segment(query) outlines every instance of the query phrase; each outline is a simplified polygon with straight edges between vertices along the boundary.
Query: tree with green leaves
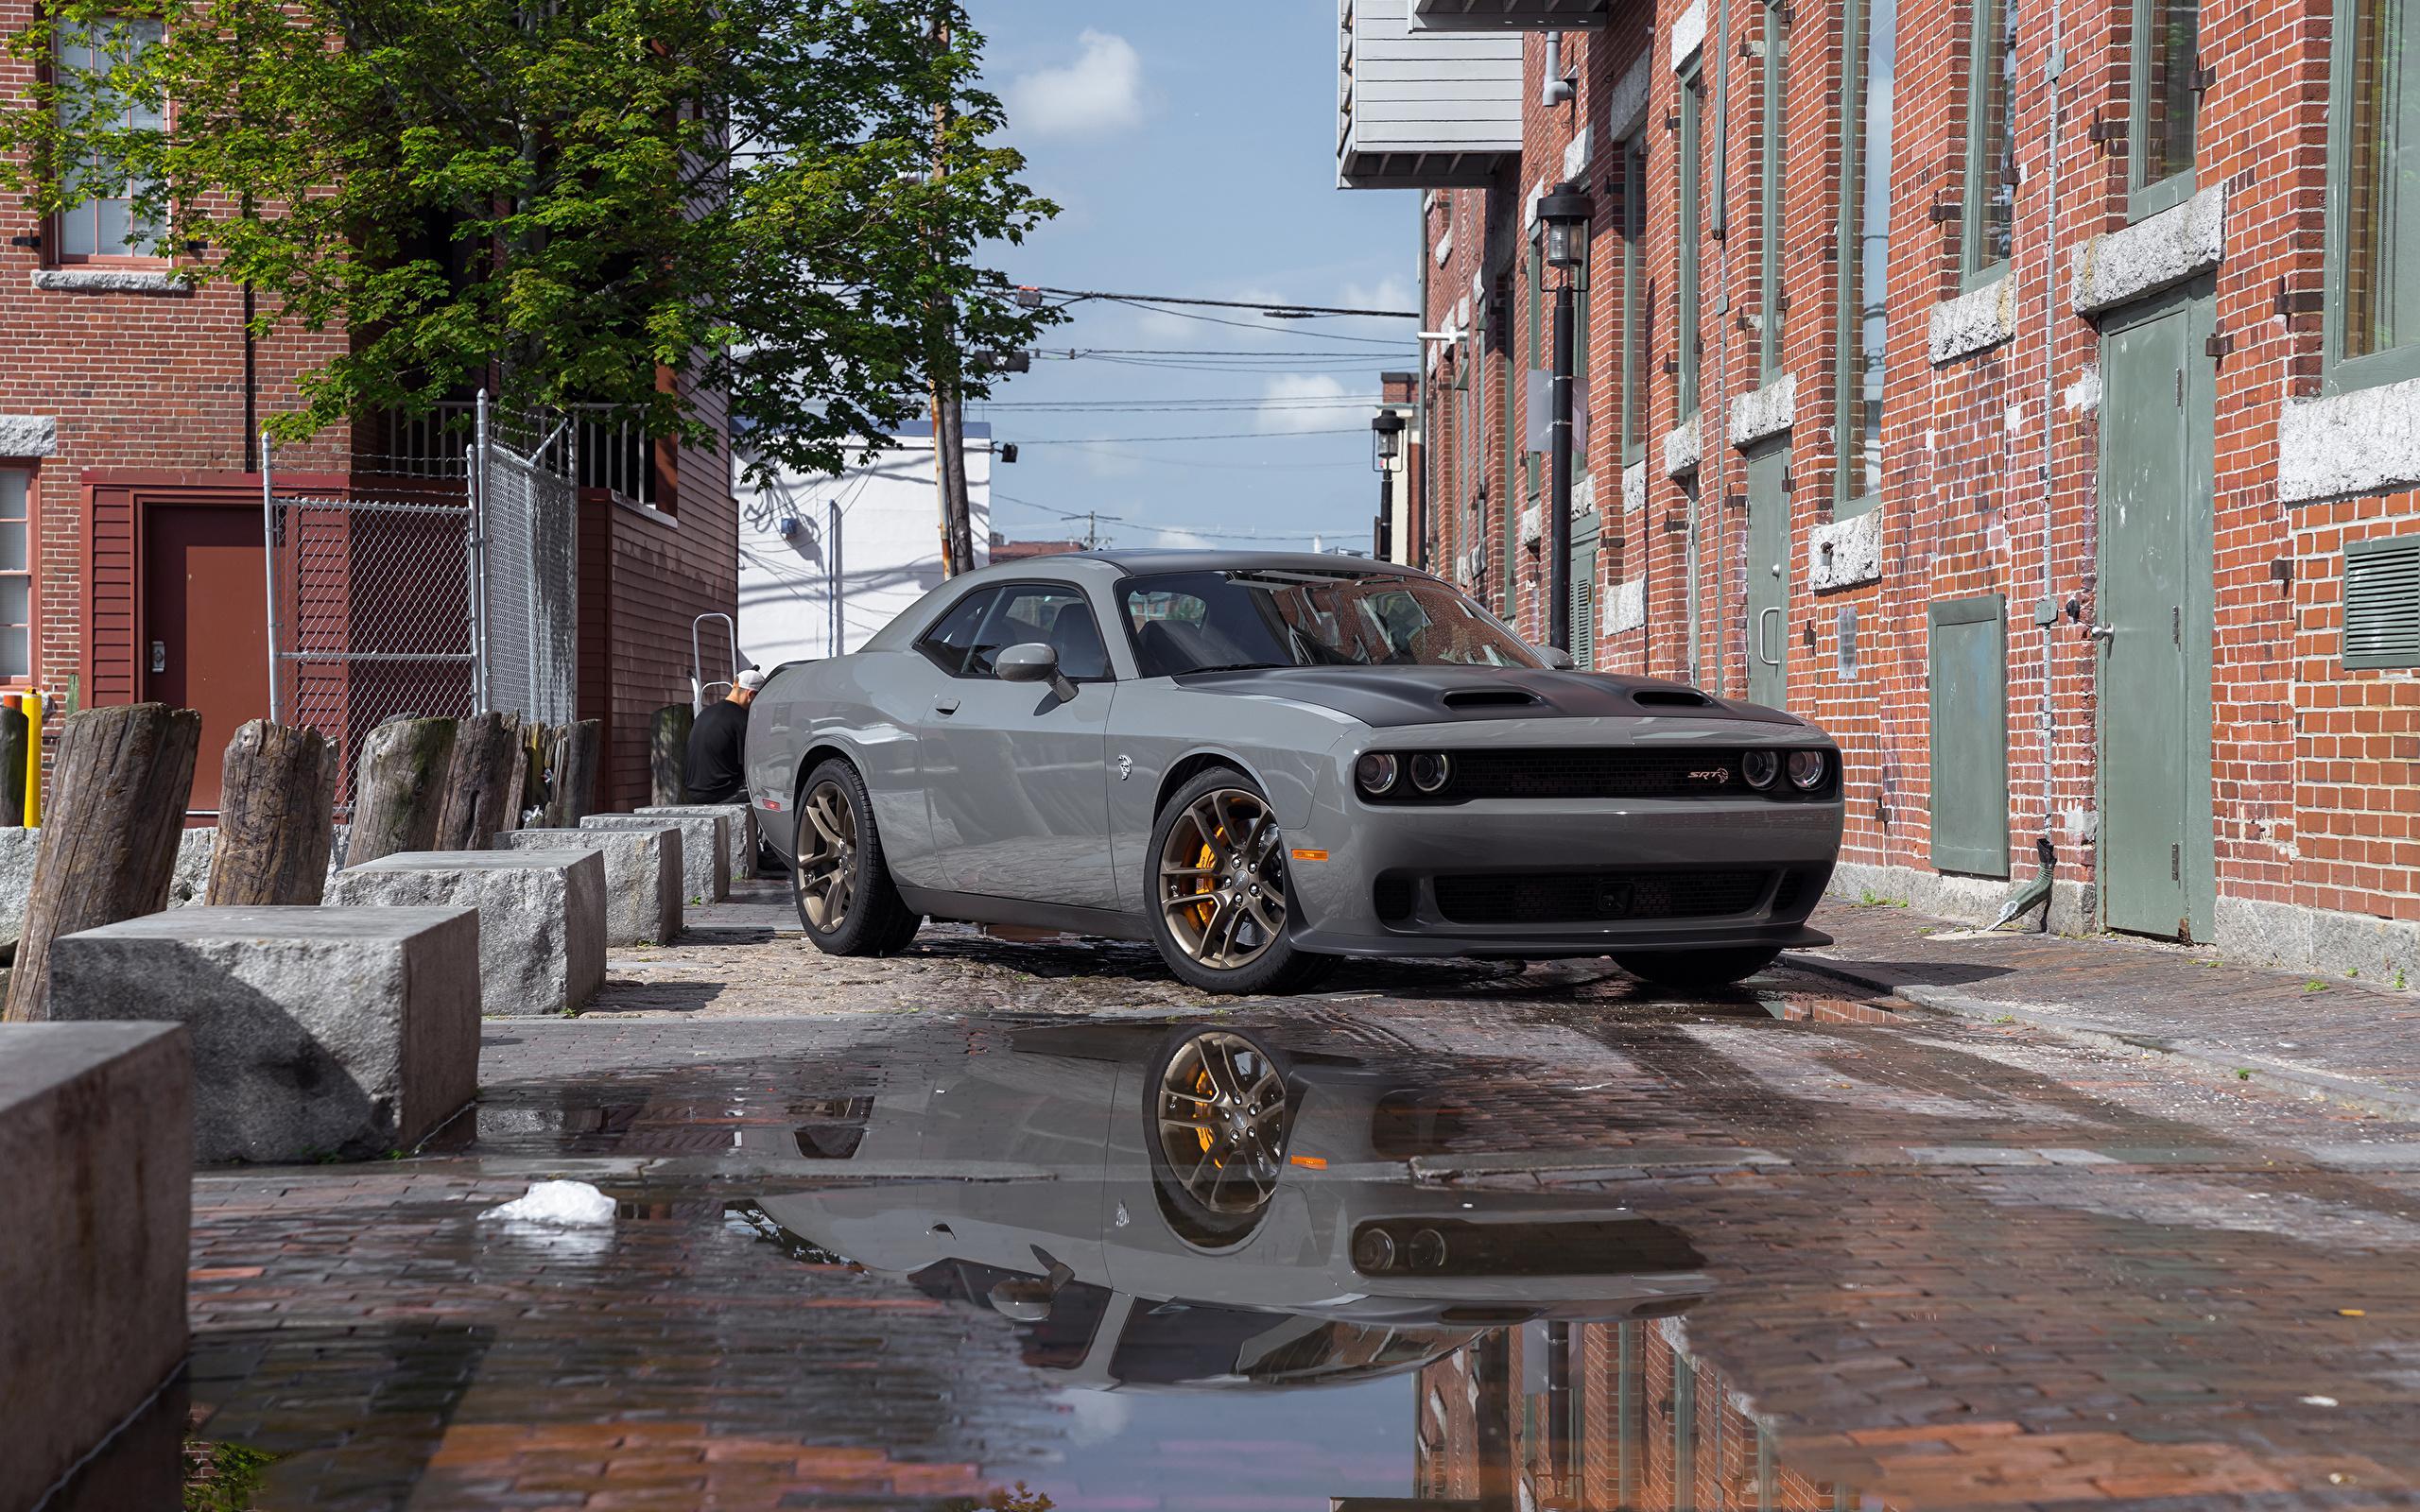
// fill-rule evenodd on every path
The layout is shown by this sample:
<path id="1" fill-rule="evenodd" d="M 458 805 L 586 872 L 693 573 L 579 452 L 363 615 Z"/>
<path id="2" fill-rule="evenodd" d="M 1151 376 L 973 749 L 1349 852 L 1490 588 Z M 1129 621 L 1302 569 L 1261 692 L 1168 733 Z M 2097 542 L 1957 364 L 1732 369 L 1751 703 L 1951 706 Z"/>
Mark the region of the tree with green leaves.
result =
<path id="1" fill-rule="evenodd" d="M 239 283 L 256 292 L 254 334 L 342 331 L 347 350 L 302 378 L 296 401 L 268 422 L 280 440 L 381 413 L 419 414 L 484 384 L 510 409 L 602 404 L 657 435 L 710 442 L 718 402 L 760 469 L 838 470 L 856 438 L 884 433 L 920 408 L 928 392 L 984 393 L 978 353 L 1026 344 L 1052 315 L 1020 305 L 983 250 L 1015 243 L 1056 210 L 1021 182 L 1022 156 L 997 143 L 1002 109 L 977 78 L 981 43 L 956 0 L 52 0 L 7 47 L 40 69 L 31 90 L 0 105 L 0 186 L 54 218 L 97 204 L 113 214 L 78 223 L 120 251 L 175 257 L 191 280 Z"/>

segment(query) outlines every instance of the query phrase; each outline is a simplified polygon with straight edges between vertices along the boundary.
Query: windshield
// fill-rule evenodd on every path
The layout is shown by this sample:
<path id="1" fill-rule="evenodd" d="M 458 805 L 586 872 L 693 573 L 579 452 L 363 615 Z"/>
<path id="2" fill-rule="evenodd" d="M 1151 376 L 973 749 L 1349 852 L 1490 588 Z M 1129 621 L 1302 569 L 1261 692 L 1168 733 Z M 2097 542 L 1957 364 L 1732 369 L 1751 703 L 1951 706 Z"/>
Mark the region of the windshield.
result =
<path id="1" fill-rule="evenodd" d="M 1430 579 L 1381 573 L 1264 570 L 1172 574 L 1129 579 L 1121 588 L 1122 604 L 1143 677 L 1240 668 L 1333 665 L 1544 666 L 1540 659 L 1503 625 L 1461 593 Z"/>

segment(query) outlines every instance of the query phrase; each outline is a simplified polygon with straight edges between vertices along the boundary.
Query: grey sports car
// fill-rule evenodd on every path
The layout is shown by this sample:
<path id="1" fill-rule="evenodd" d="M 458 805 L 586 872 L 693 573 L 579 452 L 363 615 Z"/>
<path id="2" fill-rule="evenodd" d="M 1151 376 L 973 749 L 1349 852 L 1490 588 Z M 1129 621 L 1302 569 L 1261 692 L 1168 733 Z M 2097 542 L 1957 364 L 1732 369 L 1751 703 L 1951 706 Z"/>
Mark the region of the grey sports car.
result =
<path id="1" fill-rule="evenodd" d="M 1571 671 L 1440 579 L 1410 569 L 1332 556 L 1186 552 L 1103 552 L 1006 563 L 948 580 L 851 655 L 778 669 L 752 709 L 746 765 L 761 828 L 786 853 L 804 930 L 826 953 L 880 956 L 904 948 L 926 916 L 1152 940 L 1178 977 L 1210 991 L 1298 990 L 1345 955 L 1599 956 L 1669 986 L 1712 986 L 1753 974 L 1784 948 L 1829 943 L 1806 924 L 1837 859 L 1842 811 L 1839 749 L 1806 720 L 1662 680 Z"/>

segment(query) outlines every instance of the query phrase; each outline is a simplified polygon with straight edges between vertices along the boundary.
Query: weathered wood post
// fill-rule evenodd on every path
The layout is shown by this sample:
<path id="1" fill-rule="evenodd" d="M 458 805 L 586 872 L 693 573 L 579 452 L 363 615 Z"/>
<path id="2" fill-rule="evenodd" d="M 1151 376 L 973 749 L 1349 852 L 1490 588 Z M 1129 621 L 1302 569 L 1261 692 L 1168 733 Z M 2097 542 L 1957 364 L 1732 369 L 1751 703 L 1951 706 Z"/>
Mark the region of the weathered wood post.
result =
<path id="1" fill-rule="evenodd" d="M 458 720 L 437 824 L 435 849 L 487 850 L 497 833 L 517 828 L 526 765 L 519 715 L 490 712 Z"/>
<path id="2" fill-rule="evenodd" d="M 551 781 L 544 823 L 547 827 L 573 828 L 595 810 L 595 790 L 602 755 L 603 721 L 590 718 L 556 728 L 554 747 L 550 754 Z"/>
<path id="3" fill-rule="evenodd" d="M 338 754 L 319 731 L 255 720 L 242 726 L 228 746 L 224 759 L 221 804 L 204 902 L 213 906 L 318 905 L 321 901 L 333 840 L 333 808 L 338 775 Z"/>
<path id="4" fill-rule="evenodd" d="M 23 710 L 13 700 L 0 707 L 0 827 L 18 828 L 24 825 L 26 784 L 31 725 Z"/>
<path id="5" fill-rule="evenodd" d="M 47 1020 L 48 960 L 52 942 L 59 936 L 161 911 L 167 906 L 177 852 L 190 798 L 200 730 L 200 714 L 157 702 L 84 710 L 65 720 L 54 757 L 51 801 L 39 847 L 4 1018 L 14 1022 Z"/>
<path id="6" fill-rule="evenodd" d="M 656 711 L 651 720 L 649 758 L 652 805 L 678 805 L 685 802 L 685 750 L 695 720 L 695 711 L 687 704 L 667 705 Z"/>
<path id="7" fill-rule="evenodd" d="M 350 867 L 397 852 L 433 849 L 456 734 L 456 722 L 440 718 L 393 719 L 372 730 L 363 743 L 346 862 Z"/>

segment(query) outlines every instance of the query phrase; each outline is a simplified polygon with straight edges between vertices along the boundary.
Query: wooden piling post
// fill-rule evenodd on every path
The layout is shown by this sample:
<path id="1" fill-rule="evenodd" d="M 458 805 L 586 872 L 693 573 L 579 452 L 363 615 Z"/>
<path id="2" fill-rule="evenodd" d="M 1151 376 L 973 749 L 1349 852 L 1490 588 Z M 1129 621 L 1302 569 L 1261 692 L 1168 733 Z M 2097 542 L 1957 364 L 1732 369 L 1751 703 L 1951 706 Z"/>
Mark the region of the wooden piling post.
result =
<path id="1" fill-rule="evenodd" d="M 580 819 L 595 812 L 595 790 L 602 755 L 603 729 L 601 720 L 589 719 L 556 728 L 556 737 L 549 763 L 552 774 L 544 822 L 547 827 L 577 828 Z"/>
<path id="2" fill-rule="evenodd" d="M 688 704 L 675 704 L 657 709 L 651 719 L 649 754 L 652 805 L 679 805 L 686 802 L 685 775 L 686 746 L 695 721 L 695 713 Z"/>
<path id="3" fill-rule="evenodd" d="M 333 837 L 333 806 L 338 776 L 338 754 L 319 731 L 255 720 L 242 726 L 228 746 L 224 759 L 220 810 L 204 902 L 214 906 L 317 905 L 321 902 Z"/>
<path id="4" fill-rule="evenodd" d="M 437 824 L 435 850 L 489 850 L 496 833 L 517 829 L 526 767 L 519 715 L 490 712 L 458 720 Z"/>
<path id="5" fill-rule="evenodd" d="M 373 729 L 364 742 L 357 773 L 355 799 L 346 858 L 349 867 L 394 853 L 433 849 L 456 736 L 456 721 L 439 718 L 393 719 Z"/>
<path id="6" fill-rule="evenodd" d="M 50 808 L 42 834 L 4 1017 L 12 1022 L 47 1021 L 48 954 L 56 937 L 164 910 L 167 905 L 177 852 L 186 816 L 200 733 L 200 714 L 158 702 L 89 709 L 69 716 L 62 729 L 54 758 Z"/>

